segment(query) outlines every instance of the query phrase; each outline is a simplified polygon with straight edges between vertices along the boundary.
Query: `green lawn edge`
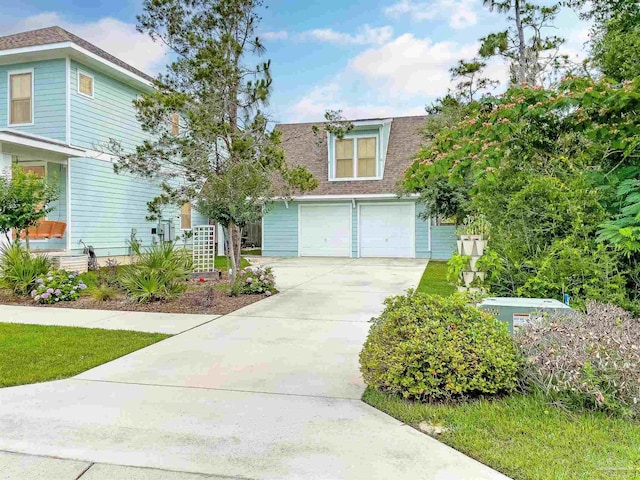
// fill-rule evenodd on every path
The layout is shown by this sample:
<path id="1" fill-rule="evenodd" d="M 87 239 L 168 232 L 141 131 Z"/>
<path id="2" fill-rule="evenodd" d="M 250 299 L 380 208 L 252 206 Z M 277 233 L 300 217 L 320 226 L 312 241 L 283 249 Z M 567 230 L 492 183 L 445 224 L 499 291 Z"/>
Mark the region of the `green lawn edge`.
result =
<path id="1" fill-rule="evenodd" d="M 0 388 L 68 378 L 105 363 L 155 343 L 170 336 L 165 334 L 120 330 L 91 329 L 87 328 L 7 323 L 0 323 Z"/>
<path id="2" fill-rule="evenodd" d="M 398 396 L 378 391 L 368 387 L 361 398 L 364 402 L 410 426 L 416 427 L 422 422 L 447 428 L 445 432 L 436 439 L 516 480 L 601 480 L 640 479 L 640 423 L 611 417 L 601 413 L 571 413 L 551 404 L 540 394 L 516 394 L 501 398 L 476 400 L 455 404 L 424 404 L 408 401 Z M 429 261 L 416 290 L 422 293 L 446 296 L 455 293 L 455 287 L 446 281 L 447 263 L 442 261 Z"/>

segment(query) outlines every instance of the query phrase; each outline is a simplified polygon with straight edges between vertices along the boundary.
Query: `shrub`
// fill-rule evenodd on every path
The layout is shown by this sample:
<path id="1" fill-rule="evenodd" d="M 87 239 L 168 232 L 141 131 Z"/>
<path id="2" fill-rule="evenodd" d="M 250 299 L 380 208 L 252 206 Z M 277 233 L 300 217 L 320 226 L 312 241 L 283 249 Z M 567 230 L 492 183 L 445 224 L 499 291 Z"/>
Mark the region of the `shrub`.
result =
<path id="1" fill-rule="evenodd" d="M 16 294 L 21 295 L 27 295 L 36 285 L 36 280 L 47 273 L 51 269 L 52 263 L 50 259 L 44 255 L 31 255 L 29 251 L 21 246 L 17 241 L 8 246 L 1 249 L 0 257 L 0 282 Z"/>
<path id="2" fill-rule="evenodd" d="M 86 289 L 87 287 L 76 273 L 71 273 L 65 270 L 58 270 L 36 279 L 36 287 L 32 289 L 31 295 L 35 302 L 43 304 L 51 304 L 63 301 L 74 301 L 78 299 L 82 291 Z"/>
<path id="3" fill-rule="evenodd" d="M 487 313 L 468 305 L 468 297 L 458 294 L 446 297 L 421 294 L 409 291 L 407 295 L 391 297 L 385 300 L 386 308 L 380 316 L 372 320 L 373 324 L 360 356 L 361 370 L 366 383 L 374 388 L 422 401 L 454 399 L 469 396 L 507 392 L 515 388 L 518 376 L 519 362 L 515 345 L 506 325 Z"/>
<path id="4" fill-rule="evenodd" d="M 115 288 L 110 286 L 107 284 L 98 284 L 100 285 L 95 285 L 88 288 L 88 292 L 94 300 L 101 301 L 105 301 L 114 299 L 118 296 L 118 292 Z"/>
<path id="5" fill-rule="evenodd" d="M 238 271 L 235 284 L 231 290 L 231 295 L 249 295 L 255 293 L 263 293 L 268 297 L 277 292 L 276 287 L 276 282 L 271 267 L 247 267 Z"/>
<path id="6" fill-rule="evenodd" d="M 277 291 L 275 287 L 275 278 L 270 267 L 246 267 L 238 272 L 235 283 L 232 289 L 232 295 L 247 294 L 263 294 L 270 296 Z"/>
<path id="7" fill-rule="evenodd" d="M 586 313 L 579 313 L 571 317 L 544 317 L 532 322 L 517 333 L 516 340 L 524 359 L 523 379 L 529 387 L 539 388 L 553 400 L 561 403 L 570 408 L 597 410 L 634 417 L 640 417 L 640 321 L 620 307 L 590 301 Z"/>
<path id="8" fill-rule="evenodd" d="M 133 264 L 123 269 L 119 277 L 118 282 L 130 297 L 139 302 L 145 302 L 165 300 L 177 297 L 187 289 L 187 281 L 192 271 L 192 262 L 191 257 L 187 251 L 174 249 L 174 242 L 164 242 L 151 246 L 144 254 L 137 248 L 138 260 Z"/>

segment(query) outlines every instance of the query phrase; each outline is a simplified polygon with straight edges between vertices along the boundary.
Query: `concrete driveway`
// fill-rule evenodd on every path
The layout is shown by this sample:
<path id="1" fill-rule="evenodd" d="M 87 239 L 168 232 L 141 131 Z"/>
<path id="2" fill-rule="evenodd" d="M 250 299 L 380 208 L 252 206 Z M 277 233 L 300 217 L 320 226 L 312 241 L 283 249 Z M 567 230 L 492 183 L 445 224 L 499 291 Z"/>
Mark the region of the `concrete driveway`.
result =
<path id="1" fill-rule="evenodd" d="M 359 401 L 364 388 L 358 368 L 358 355 L 369 328 L 368 320 L 381 311 L 383 298 L 416 286 L 427 262 L 415 260 L 290 259 L 273 261 L 280 294 L 86 372 L 73 379 L 0 390 L 0 449 L 10 453 L 0 454 L 10 479 L 45 478 L 52 480 L 148 479 L 233 478 L 272 479 L 499 479 L 507 478 Z"/>

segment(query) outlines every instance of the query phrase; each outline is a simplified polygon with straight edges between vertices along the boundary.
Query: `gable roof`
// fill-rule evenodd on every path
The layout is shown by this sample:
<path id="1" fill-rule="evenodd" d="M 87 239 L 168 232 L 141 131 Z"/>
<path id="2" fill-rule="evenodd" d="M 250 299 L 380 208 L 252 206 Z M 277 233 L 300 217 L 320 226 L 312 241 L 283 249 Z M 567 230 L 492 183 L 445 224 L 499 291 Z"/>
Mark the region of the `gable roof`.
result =
<path id="1" fill-rule="evenodd" d="M 40 29 L 28 31 L 6 36 L 0 38 L 0 51 L 54 44 L 67 42 L 71 42 L 111 63 L 116 65 L 150 82 L 154 79 L 141 71 L 83 39 L 64 29 L 58 26 L 53 26 Z"/>
<path id="2" fill-rule="evenodd" d="M 317 123 L 280 124 L 275 127 L 282 133 L 282 145 L 287 162 L 292 166 L 303 165 L 310 171 L 319 182 L 319 186 L 313 191 L 305 195 L 345 195 L 390 194 L 396 193 L 398 184 L 401 180 L 405 170 L 411 164 L 423 141 L 419 131 L 424 125 L 427 116 L 392 117 L 392 119 L 384 171 L 382 180 L 334 181 L 328 181 L 328 171 L 329 165 L 327 139 L 323 122 Z M 312 132 L 315 125 L 319 130 L 319 135 Z M 370 120 L 384 120 L 382 119 L 366 119 Z"/>

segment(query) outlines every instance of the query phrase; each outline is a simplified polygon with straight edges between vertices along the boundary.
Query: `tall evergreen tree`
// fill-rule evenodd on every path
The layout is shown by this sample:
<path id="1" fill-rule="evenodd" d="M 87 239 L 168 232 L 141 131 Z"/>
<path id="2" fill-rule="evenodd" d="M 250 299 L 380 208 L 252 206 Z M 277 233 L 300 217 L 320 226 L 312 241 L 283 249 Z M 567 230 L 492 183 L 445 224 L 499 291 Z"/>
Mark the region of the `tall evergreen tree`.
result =
<path id="1" fill-rule="evenodd" d="M 270 61 L 258 61 L 265 49 L 255 33 L 260 20 L 258 10 L 262 5 L 260 0 L 144 0 L 143 13 L 138 16 L 138 30 L 167 45 L 173 60 L 154 81 L 154 90 L 144 94 L 135 102 L 139 120 L 150 137 L 132 152 L 127 150 L 116 140 L 110 141 L 110 149 L 119 158 L 115 169 L 160 179 L 164 193 L 150 203 L 150 218 L 159 217 L 165 204 L 196 200 L 195 208 L 214 221 L 223 225 L 227 233 L 232 284 L 240 263 L 240 247 L 242 228 L 249 223 L 259 220 L 274 196 L 288 196 L 295 192 L 316 188 L 317 182 L 305 168 L 290 168 L 285 164 L 278 131 L 269 131 L 267 118 L 263 112 L 271 89 Z"/>

